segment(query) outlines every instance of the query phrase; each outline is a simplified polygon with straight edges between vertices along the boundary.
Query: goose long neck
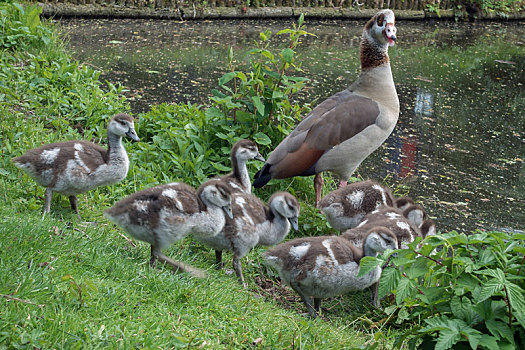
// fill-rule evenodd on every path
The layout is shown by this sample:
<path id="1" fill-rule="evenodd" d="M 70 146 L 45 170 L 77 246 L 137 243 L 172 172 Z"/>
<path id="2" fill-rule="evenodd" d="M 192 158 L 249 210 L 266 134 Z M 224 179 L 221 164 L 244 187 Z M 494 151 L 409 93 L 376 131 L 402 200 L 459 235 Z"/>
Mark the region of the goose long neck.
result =
<path id="1" fill-rule="evenodd" d="M 375 42 L 365 30 L 362 36 L 360 47 L 360 51 L 361 67 L 362 71 L 383 65 L 389 65 L 388 46 L 386 45 L 380 45 Z"/>
<path id="2" fill-rule="evenodd" d="M 244 189 L 248 191 L 247 193 L 251 193 L 251 184 L 247 168 L 247 163 L 245 159 L 237 159 L 236 157 L 232 157 L 233 176 L 238 179 L 244 188 Z"/>
<path id="3" fill-rule="evenodd" d="M 108 143 L 108 152 L 109 158 L 118 157 L 123 155 L 127 156 L 124 148 L 122 145 L 122 136 L 119 136 L 113 133 L 108 131 L 107 135 Z"/>
<path id="4" fill-rule="evenodd" d="M 258 244 L 265 246 L 275 245 L 283 240 L 290 230 L 291 226 L 289 222 L 286 218 L 279 214 L 272 211 L 273 213 L 273 218 L 269 219 L 269 229 L 263 231 L 259 236 L 259 240 Z"/>

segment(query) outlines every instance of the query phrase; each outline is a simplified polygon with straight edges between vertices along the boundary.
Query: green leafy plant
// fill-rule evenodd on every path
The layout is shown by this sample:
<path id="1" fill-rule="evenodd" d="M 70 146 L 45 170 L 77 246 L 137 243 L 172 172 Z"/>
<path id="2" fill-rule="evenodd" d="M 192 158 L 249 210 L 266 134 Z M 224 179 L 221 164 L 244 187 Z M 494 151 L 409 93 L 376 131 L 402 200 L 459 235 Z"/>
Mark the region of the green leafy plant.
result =
<path id="1" fill-rule="evenodd" d="M 525 248 L 523 244 L 524 234 L 513 234 L 493 232 L 478 232 L 472 235 L 450 233 L 427 237 L 422 243 L 420 238 L 409 245 L 409 249 L 398 250 L 396 257 L 392 256 L 390 265 L 383 270 L 379 292 L 381 297 L 393 293 L 396 303 L 385 310 L 396 322 L 409 325 L 410 329 L 397 339 L 395 346 L 399 348 L 406 340 L 410 348 L 434 348 L 440 350 L 461 348 L 512 349 L 523 348 L 525 336 Z M 366 258 L 364 263 L 373 266 L 383 263 L 384 260 Z"/>
<path id="2" fill-rule="evenodd" d="M 260 39 L 254 42 L 256 47 L 249 50 L 245 54 L 249 59 L 249 70 L 245 72 L 238 69 L 235 64 L 233 49 L 231 47 L 228 54 L 228 72 L 221 77 L 218 82 L 218 89 L 213 89 L 211 99 L 214 106 L 207 112 L 235 122 L 241 126 L 241 131 L 255 136 L 255 141 L 262 145 L 267 145 L 273 142 L 280 142 L 283 136 L 287 134 L 301 114 L 309 111 L 308 105 L 299 106 L 293 102 L 292 97 L 303 88 L 309 79 L 291 75 L 301 71 L 301 64 L 297 62 L 295 50 L 300 43 L 302 37 L 313 34 L 304 31 L 304 15 L 300 16 L 298 23 L 291 28 L 279 31 L 275 36 L 288 35 L 288 42 L 286 47 L 274 50 L 270 49 L 272 34 L 269 30 L 260 33 Z"/>

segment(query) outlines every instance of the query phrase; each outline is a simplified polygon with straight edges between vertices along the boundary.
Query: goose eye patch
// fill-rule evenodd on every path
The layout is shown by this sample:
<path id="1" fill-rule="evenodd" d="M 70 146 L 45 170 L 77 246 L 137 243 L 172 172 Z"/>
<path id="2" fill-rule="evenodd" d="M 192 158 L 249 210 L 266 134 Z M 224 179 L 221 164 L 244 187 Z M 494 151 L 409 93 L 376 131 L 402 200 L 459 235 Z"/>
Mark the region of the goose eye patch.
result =
<path id="1" fill-rule="evenodd" d="M 378 27 L 379 26 L 383 26 L 384 19 L 384 15 L 380 15 L 377 20 Z"/>

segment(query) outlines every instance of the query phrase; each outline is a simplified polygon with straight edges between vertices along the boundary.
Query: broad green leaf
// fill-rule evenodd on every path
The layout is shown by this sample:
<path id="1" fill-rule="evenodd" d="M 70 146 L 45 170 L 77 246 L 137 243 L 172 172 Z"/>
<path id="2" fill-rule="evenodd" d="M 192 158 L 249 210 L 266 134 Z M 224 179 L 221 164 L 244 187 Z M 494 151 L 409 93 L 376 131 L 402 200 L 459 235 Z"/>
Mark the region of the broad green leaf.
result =
<path id="1" fill-rule="evenodd" d="M 399 270 L 396 268 L 385 268 L 382 273 L 380 281 L 379 290 L 379 298 L 382 298 L 388 294 L 392 293 L 392 291 L 396 289 L 398 283 L 401 276 Z"/>
<path id="2" fill-rule="evenodd" d="M 237 73 L 238 72 L 232 71 L 234 72 L 229 72 L 220 77 L 218 82 L 219 86 L 220 86 L 224 85 L 236 77 Z"/>
<path id="3" fill-rule="evenodd" d="M 262 116 L 266 115 L 265 114 L 265 107 L 261 100 L 260 96 L 252 96 L 252 101 L 253 101 L 258 113 Z"/>
<path id="4" fill-rule="evenodd" d="M 439 334 L 438 338 L 436 343 L 435 350 L 442 350 L 451 349 L 453 345 L 457 343 L 461 338 L 461 336 L 460 332 L 456 329 L 446 329 L 440 331 Z"/>
<path id="5" fill-rule="evenodd" d="M 412 292 L 414 292 L 415 287 L 413 282 L 407 278 L 401 278 L 397 286 L 396 291 L 396 304 L 399 305 L 408 297 L 410 296 Z"/>
<path id="6" fill-rule="evenodd" d="M 429 260 L 421 258 L 418 258 L 412 265 L 407 267 L 404 271 L 410 279 L 414 279 L 423 276 L 430 271 L 429 270 L 427 263 Z"/>
<path id="7" fill-rule="evenodd" d="M 484 334 L 480 335 L 481 340 L 480 343 L 485 349 L 495 350 L 499 350 L 500 348 L 498 344 L 498 338 L 491 336 L 487 334 Z"/>
<path id="8" fill-rule="evenodd" d="M 359 272 L 357 276 L 358 277 L 360 277 L 374 270 L 384 262 L 382 260 L 375 257 L 369 256 L 365 256 L 361 259 L 360 263 Z"/>
<path id="9" fill-rule="evenodd" d="M 477 348 L 481 341 L 481 332 L 478 331 L 470 327 L 466 327 L 468 328 L 462 328 L 460 334 L 467 338 L 470 345 L 472 349 L 477 349 Z"/>
<path id="10" fill-rule="evenodd" d="M 479 295 L 476 300 L 478 303 L 483 301 L 491 297 L 496 293 L 502 291 L 503 287 L 503 285 L 494 281 L 494 280 L 489 281 L 491 282 L 487 282 L 483 284 L 481 291 Z"/>
<path id="11" fill-rule="evenodd" d="M 513 336 L 513 332 L 506 323 L 494 319 L 490 319 L 485 321 L 485 324 L 488 330 L 498 339 L 501 337 L 506 339 L 510 342 L 514 343 Z"/>
<path id="12" fill-rule="evenodd" d="M 267 145 L 271 144 L 271 141 L 269 137 L 265 134 L 261 132 L 257 132 L 259 133 L 254 134 L 252 138 L 253 138 L 254 142 L 261 145 Z"/>
<path id="13" fill-rule="evenodd" d="M 518 312 L 522 312 L 521 313 L 525 312 L 525 291 L 517 285 L 513 283 L 507 282 L 505 286 L 509 297 L 509 301 L 512 308 Z"/>
<path id="14" fill-rule="evenodd" d="M 290 48 L 286 48 L 281 51 L 281 55 L 284 62 L 291 64 L 293 61 L 294 56 L 295 52 Z"/>
<path id="15" fill-rule="evenodd" d="M 224 117 L 224 114 L 220 109 L 215 107 L 211 107 L 206 110 L 205 114 L 207 118 L 220 117 Z"/>
<path id="16" fill-rule="evenodd" d="M 223 165 L 220 163 L 213 162 L 211 163 L 214 168 L 222 172 L 227 172 L 231 171 L 231 168 Z"/>

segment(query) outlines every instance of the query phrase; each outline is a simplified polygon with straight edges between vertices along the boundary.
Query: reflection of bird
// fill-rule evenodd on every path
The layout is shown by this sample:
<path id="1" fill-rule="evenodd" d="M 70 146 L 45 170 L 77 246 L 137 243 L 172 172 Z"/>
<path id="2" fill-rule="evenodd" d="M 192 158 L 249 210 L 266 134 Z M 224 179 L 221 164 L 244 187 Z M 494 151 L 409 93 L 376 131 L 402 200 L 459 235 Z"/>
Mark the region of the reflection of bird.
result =
<path id="1" fill-rule="evenodd" d="M 104 214 L 108 220 L 124 228 L 132 237 L 151 244 L 151 254 L 150 265 L 154 268 L 158 259 L 182 271 L 191 273 L 201 278 L 205 274 L 199 270 L 180 262 L 173 261 L 160 251 L 166 247 L 190 234 L 206 236 L 216 235 L 221 231 L 225 223 L 225 216 L 223 211 L 231 218 L 231 195 L 228 187 L 220 181 L 210 180 L 200 186 L 197 191 L 192 187 L 183 183 L 174 183 L 152 187 L 135 193 L 119 201 L 111 208 L 106 210 Z"/>
<path id="2" fill-rule="evenodd" d="M 320 200 L 322 181 L 321 171 L 330 171 L 336 174 L 341 181 L 340 186 L 344 185 L 348 179 L 364 159 L 381 145 L 390 134 L 397 122 L 399 111 L 399 101 L 394 84 L 388 56 L 388 46 L 393 46 L 396 39 L 396 29 L 394 23 L 394 13 L 390 10 L 382 10 L 370 19 L 364 29 L 360 46 L 361 72 L 358 78 L 349 88 L 338 93 L 319 104 L 274 150 L 261 170 L 255 175 L 254 184 L 256 188 L 264 186 L 272 177 L 278 179 L 299 176 L 316 175 L 314 180 L 316 203 Z"/>
<path id="3" fill-rule="evenodd" d="M 365 256 L 374 256 L 388 249 L 398 249 L 397 237 L 388 229 L 383 227 L 373 227 L 368 233 L 364 240 L 364 248 L 359 248 L 355 246 L 343 236 L 324 236 L 299 238 L 281 244 L 263 253 L 265 261 L 277 270 L 281 279 L 291 286 L 301 297 L 306 306 L 310 316 L 314 318 L 318 315 L 321 299 L 344 294 L 353 291 L 362 290 L 371 286 L 378 282 L 381 275 L 382 270 L 379 266 L 363 276 L 358 277 L 360 260 Z M 377 295 L 375 295 L 374 306 L 378 305 Z"/>
<path id="4" fill-rule="evenodd" d="M 226 224 L 221 232 L 215 236 L 202 237 L 194 237 L 200 242 L 215 249 L 216 255 L 216 262 L 220 268 L 222 264 L 222 251 L 233 251 L 233 266 L 238 278 L 247 287 L 242 271 L 241 258 L 257 245 L 264 246 L 275 245 L 283 240 L 292 227 L 297 231 L 300 205 L 296 198 L 287 192 L 277 192 L 271 196 L 267 206 L 258 198 L 253 195 L 242 193 L 233 193 L 232 198 L 232 207 L 233 219 L 226 219 Z"/>
<path id="5" fill-rule="evenodd" d="M 49 213 L 53 192 L 69 196 L 71 208 L 78 214 L 77 195 L 97 187 L 117 183 L 126 177 L 129 166 L 129 161 L 126 151 L 121 142 L 123 135 L 135 141 L 140 141 L 134 129 L 134 122 L 132 117 L 126 114 L 116 114 L 110 121 L 107 128 L 108 150 L 98 145 L 87 141 L 79 140 L 48 144 L 35 149 L 29 150 L 21 156 L 13 159 L 15 165 L 26 172 L 40 185 L 46 187 L 44 212 Z"/>

